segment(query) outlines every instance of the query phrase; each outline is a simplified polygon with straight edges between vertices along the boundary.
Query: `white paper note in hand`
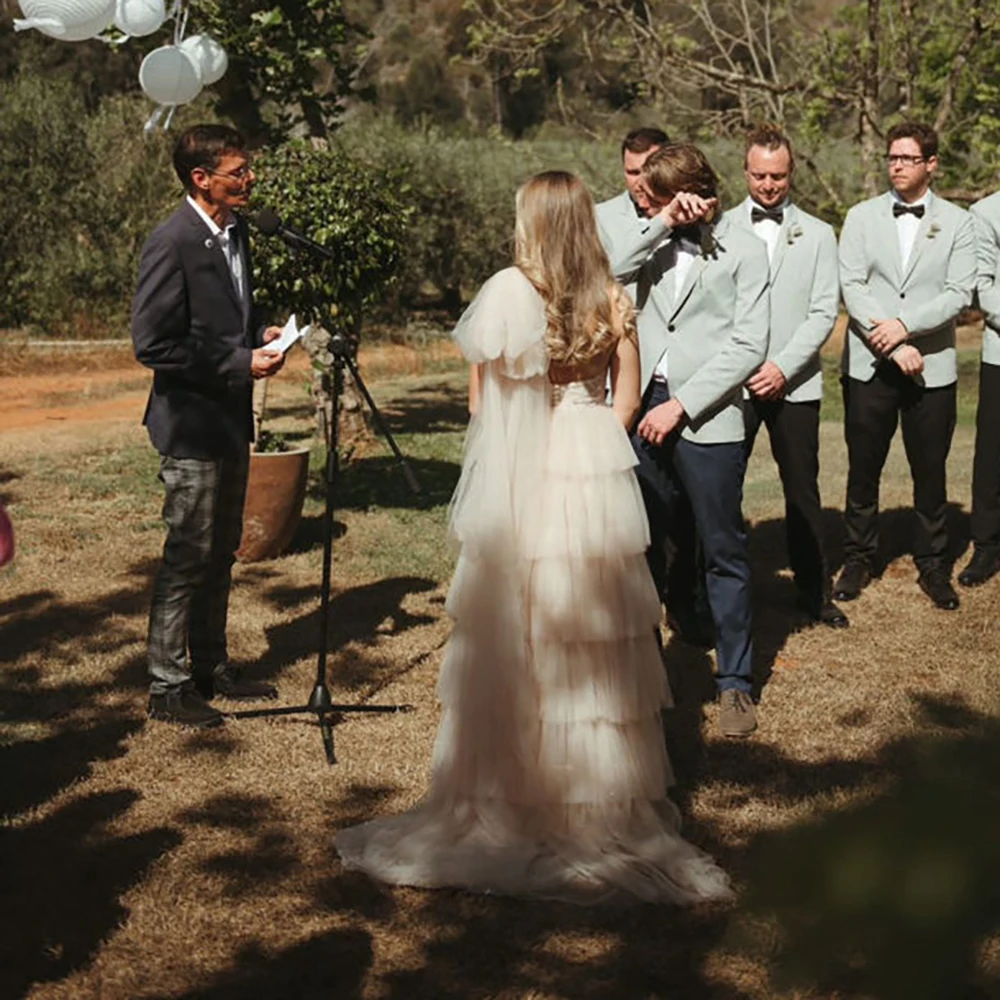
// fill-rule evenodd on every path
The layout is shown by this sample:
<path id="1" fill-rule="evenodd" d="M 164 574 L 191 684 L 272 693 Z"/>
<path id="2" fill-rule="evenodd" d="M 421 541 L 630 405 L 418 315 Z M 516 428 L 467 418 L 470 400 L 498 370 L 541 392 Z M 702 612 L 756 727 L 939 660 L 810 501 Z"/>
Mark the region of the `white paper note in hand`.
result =
<path id="1" fill-rule="evenodd" d="M 308 334 L 311 326 L 307 325 L 301 329 L 298 328 L 295 314 L 292 314 L 283 328 L 280 337 L 264 345 L 265 349 L 278 352 L 284 353 L 301 338 Z"/>

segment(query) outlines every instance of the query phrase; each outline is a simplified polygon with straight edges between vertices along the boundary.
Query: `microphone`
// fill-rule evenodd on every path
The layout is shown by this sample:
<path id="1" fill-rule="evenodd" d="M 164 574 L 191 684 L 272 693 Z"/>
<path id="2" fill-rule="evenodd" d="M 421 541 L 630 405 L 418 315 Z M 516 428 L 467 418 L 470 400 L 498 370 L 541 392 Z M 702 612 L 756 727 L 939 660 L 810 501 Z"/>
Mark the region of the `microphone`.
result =
<path id="1" fill-rule="evenodd" d="M 250 215 L 249 219 L 264 236 L 277 236 L 294 250 L 306 250 L 332 260 L 336 258 L 332 251 L 291 227 L 285 224 L 277 214 L 268 208 L 264 208 L 258 212 Z"/>

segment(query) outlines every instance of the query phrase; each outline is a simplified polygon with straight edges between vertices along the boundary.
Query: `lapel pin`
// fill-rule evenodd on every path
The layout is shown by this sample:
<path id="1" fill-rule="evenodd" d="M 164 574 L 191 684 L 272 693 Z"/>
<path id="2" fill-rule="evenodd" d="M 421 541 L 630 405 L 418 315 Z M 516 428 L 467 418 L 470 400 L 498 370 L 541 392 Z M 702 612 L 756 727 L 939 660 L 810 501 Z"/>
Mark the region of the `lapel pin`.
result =
<path id="1" fill-rule="evenodd" d="M 204 245 L 208 250 L 214 248 L 214 241 L 210 238 L 206 238 Z"/>

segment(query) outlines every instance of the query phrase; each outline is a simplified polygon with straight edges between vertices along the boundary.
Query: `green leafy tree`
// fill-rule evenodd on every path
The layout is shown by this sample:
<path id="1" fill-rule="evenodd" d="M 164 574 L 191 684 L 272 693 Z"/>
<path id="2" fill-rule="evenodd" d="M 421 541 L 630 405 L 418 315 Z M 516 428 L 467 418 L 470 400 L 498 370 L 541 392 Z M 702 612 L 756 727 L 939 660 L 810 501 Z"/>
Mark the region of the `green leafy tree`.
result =
<path id="1" fill-rule="evenodd" d="M 298 320 L 347 337 L 355 356 L 363 314 L 381 300 L 393 280 L 403 247 L 411 211 L 396 192 L 403 186 L 399 178 L 357 162 L 336 146 L 296 141 L 262 153 L 255 165 L 259 178 L 255 200 L 276 210 L 285 222 L 306 233 L 333 253 L 331 260 L 292 249 L 276 238 L 254 237 L 255 285 L 258 302 L 280 313 L 296 312 Z M 318 336 L 308 344 L 316 375 L 314 386 L 321 431 L 326 438 L 332 416 L 331 399 L 333 358 L 325 336 Z M 345 413 L 360 414 L 360 404 L 352 395 L 345 395 Z M 360 417 L 355 417 L 345 429 L 350 435 L 360 432 Z"/>
<path id="2" fill-rule="evenodd" d="M 324 137 L 333 129 L 350 89 L 356 66 L 355 51 L 365 31 L 346 17 L 342 4 L 334 0 L 275 0 L 264 6 L 254 0 L 192 0 L 190 28 L 213 36 L 226 48 L 230 60 L 228 72 L 213 88 L 218 95 L 217 112 L 240 127 L 255 142 L 276 142 L 303 128 L 312 137 Z"/>

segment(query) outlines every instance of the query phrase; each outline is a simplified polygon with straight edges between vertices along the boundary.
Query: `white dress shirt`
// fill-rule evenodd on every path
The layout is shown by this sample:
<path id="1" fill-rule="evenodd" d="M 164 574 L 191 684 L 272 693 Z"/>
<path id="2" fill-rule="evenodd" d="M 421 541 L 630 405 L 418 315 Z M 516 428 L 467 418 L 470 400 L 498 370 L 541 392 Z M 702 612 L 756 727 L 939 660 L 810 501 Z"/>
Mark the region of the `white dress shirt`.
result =
<path id="1" fill-rule="evenodd" d="M 235 219 L 231 220 L 224 229 L 220 228 L 192 197 L 188 196 L 187 201 L 195 210 L 206 224 L 222 251 L 226 259 L 234 285 L 241 302 L 245 302 L 245 282 L 243 257 L 240 250 Z"/>
<path id="2" fill-rule="evenodd" d="M 757 222 L 752 221 L 753 208 L 757 207 L 766 210 L 764 206 L 759 205 L 751 197 L 747 204 L 748 215 L 751 219 L 751 226 L 755 234 L 764 241 L 767 247 L 769 262 L 772 262 L 778 239 L 780 228 L 780 224 L 771 219 L 764 219 Z M 774 206 L 786 212 L 790 204 L 787 199 L 779 206 Z"/>
<path id="3" fill-rule="evenodd" d="M 683 238 L 670 240 L 674 262 L 669 266 L 672 271 L 674 300 L 678 301 L 689 271 L 700 251 L 700 246 Z M 654 369 L 653 378 L 668 382 L 668 363 L 667 352 L 665 349 Z"/>
<path id="4" fill-rule="evenodd" d="M 901 263 L 904 271 L 908 263 L 920 224 L 922 220 L 909 212 L 895 217 L 898 242 Z M 895 203 L 911 206 L 924 206 L 925 212 L 929 209 L 931 194 L 930 190 L 920 199 L 915 202 L 905 202 L 894 189 L 892 195 Z"/>

